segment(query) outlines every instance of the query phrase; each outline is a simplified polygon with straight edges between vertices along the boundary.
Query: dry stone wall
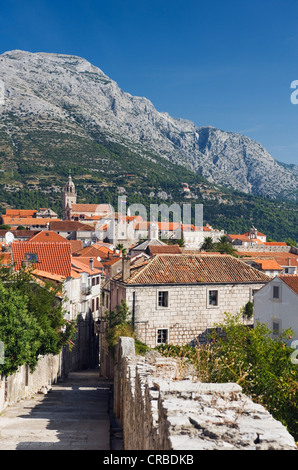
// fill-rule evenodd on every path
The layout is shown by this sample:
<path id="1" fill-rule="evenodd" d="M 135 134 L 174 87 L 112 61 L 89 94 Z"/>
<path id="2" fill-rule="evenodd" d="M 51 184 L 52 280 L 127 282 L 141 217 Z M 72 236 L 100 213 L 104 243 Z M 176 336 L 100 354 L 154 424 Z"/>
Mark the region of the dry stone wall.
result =
<path id="1" fill-rule="evenodd" d="M 185 370 L 179 361 L 162 357 L 157 353 L 152 351 L 145 356 L 135 356 L 134 342 L 133 338 L 120 338 L 116 351 L 114 370 L 114 413 L 123 425 L 124 450 L 296 450 L 295 441 L 282 424 L 276 420 L 262 407 L 243 394 L 240 386 L 232 383 L 222 384 L 211 384 L 198 382 L 192 370 Z"/>

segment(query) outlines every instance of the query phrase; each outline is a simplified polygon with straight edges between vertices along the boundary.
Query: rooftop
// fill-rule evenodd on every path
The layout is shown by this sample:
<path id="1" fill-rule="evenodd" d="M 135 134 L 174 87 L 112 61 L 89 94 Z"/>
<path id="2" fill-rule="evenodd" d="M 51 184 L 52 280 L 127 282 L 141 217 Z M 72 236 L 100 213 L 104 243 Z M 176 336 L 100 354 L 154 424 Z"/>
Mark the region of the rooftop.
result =
<path id="1" fill-rule="evenodd" d="M 15 264 L 15 270 L 18 271 L 21 267 L 24 261 L 33 266 L 33 268 L 42 271 L 67 277 L 71 277 L 71 247 L 70 243 L 66 241 L 62 242 L 32 242 L 29 240 L 25 241 L 16 241 L 12 243 L 12 253 L 13 261 Z"/>
<path id="2" fill-rule="evenodd" d="M 279 278 L 286 284 L 298 295 L 298 275 L 280 275 Z"/>
<path id="3" fill-rule="evenodd" d="M 269 282 L 270 278 L 261 271 L 253 268 L 242 261 L 229 255 L 212 255 L 206 254 L 202 255 L 188 254 L 165 254 L 155 256 L 146 262 L 144 266 L 131 269 L 131 276 L 124 282 L 128 284 L 172 284 L 225 283 L 260 283 Z M 121 281 L 121 273 L 113 279 Z"/>
<path id="4" fill-rule="evenodd" d="M 28 240 L 28 241 L 33 242 L 55 242 L 66 243 L 70 243 L 70 242 L 60 235 L 53 231 L 40 231 Z"/>
<path id="5" fill-rule="evenodd" d="M 283 269 L 277 261 L 273 259 L 271 260 L 263 259 L 259 259 L 261 260 L 254 260 L 256 264 L 258 264 L 261 268 L 263 270 L 271 270 L 278 271 L 276 270 L 282 271 Z"/>
<path id="6" fill-rule="evenodd" d="M 111 212 L 111 206 L 108 204 L 72 204 L 72 212 L 76 212 L 80 213 L 89 212 L 94 213 L 94 216 L 97 213 L 107 213 Z"/>
<path id="7" fill-rule="evenodd" d="M 50 223 L 50 230 L 53 231 L 59 232 L 60 231 L 90 231 L 94 231 L 94 227 L 90 226 L 91 225 L 80 223 L 82 222 L 74 221 L 69 221 L 67 220 L 63 221 L 51 220 Z"/>

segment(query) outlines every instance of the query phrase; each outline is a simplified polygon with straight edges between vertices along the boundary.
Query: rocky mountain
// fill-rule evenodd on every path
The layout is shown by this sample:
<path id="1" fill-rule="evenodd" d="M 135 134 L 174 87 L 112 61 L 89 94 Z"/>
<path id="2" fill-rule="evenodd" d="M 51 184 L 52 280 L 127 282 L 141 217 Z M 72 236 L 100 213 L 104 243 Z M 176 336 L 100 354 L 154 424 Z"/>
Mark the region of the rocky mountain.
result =
<path id="1" fill-rule="evenodd" d="M 0 76 L 4 90 L 4 104 L 0 106 L 0 155 L 4 168 L 8 166 L 19 168 L 20 160 L 36 165 L 42 164 L 49 142 L 54 142 L 58 151 L 60 141 L 69 146 L 69 151 L 74 157 L 84 159 L 84 148 L 95 143 L 109 142 L 123 146 L 140 157 L 154 160 L 155 156 L 186 168 L 202 176 L 213 183 L 256 195 L 282 198 L 292 200 L 298 200 L 298 167 L 294 165 L 286 165 L 278 162 L 258 143 L 242 135 L 223 131 L 210 127 L 197 127 L 190 121 L 172 118 L 169 114 L 158 112 L 148 99 L 134 96 L 121 90 L 118 85 L 101 71 L 83 58 L 66 55 L 43 53 L 31 53 L 17 50 L 0 54 Z M 103 161 L 92 155 L 94 169 Z M 46 165 L 50 166 L 54 163 L 47 160 Z"/>

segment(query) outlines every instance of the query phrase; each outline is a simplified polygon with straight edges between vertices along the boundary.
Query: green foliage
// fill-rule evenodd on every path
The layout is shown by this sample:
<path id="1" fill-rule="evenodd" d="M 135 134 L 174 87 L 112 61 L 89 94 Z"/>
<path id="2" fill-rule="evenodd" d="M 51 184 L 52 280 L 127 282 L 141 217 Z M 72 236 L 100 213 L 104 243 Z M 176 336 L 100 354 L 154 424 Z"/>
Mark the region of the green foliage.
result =
<path id="1" fill-rule="evenodd" d="M 120 336 L 130 337 L 134 338 L 135 342 L 135 348 L 136 354 L 143 354 L 149 349 L 146 345 L 135 338 L 134 328 L 132 323 L 130 319 L 131 318 L 131 314 L 125 300 L 122 300 L 121 304 L 117 306 L 115 311 L 107 311 L 105 316 L 107 323 L 106 334 L 106 338 L 110 354 L 113 356 L 114 352 L 114 348 L 117 343 Z"/>
<path id="2" fill-rule="evenodd" d="M 233 246 L 228 240 L 226 236 L 221 236 L 218 242 L 213 242 L 213 241 L 211 237 L 206 237 L 202 246 L 202 250 L 206 251 L 207 252 L 218 252 L 224 254 L 235 255 L 236 251 Z"/>
<path id="3" fill-rule="evenodd" d="M 235 317 L 227 313 L 225 322 L 217 326 L 211 334 L 207 345 L 199 345 L 195 348 L 185 347 L 174 347 L 168 344 L 157 349 L 164 354 L 187 358 L 195 365 L 199 380 L 203 382 L 211 382 L 224 383 L 231 382 L 240 384 L 244 393 L 251 397 L 254 401 L 263 405 L 274 417 L 285 425 L 297 441 L 298 439 L 298 368 L 291 360 L 292 349 L 286 343 L 292 333 L 290 330 L 284 331 L 281 338 L 273 339 L 267 326 L 262 324 L 257 324 L 255 328 L 250 328 L 242 324 L 241 315 Z"/>
<path id="4" fill-rule="evenodd" d="M 244 308 L 244 312 L 243 312 L 246 317 L 250 319 L 251 318 L 253 317 L 254 307 L 254 306 L 253 302 L 249 301 L 245 306 Z"/>
<path id="5" fill-rule="evenodd" d="M 4 343 L 5 353 L 4 364 L 0 365 L 0 373 L 7 376 L 15 372 L 19 366 L 26 364 L 34 371 L 39 355 L 58 354 L 64 345 L 70 345 L 75 336 L 75 322 L 69 322 L 64 319 L 64 312 L 62 304 L 58 297 L 58 288 L 54 287 L 52 283 L 40 284 L 27 272 L 21 271 L 17 274 L 12 275 L 8 269 L 2 269 L 0 275 L 0 341 Z"/>
<path id="6" fill-rule="evenodd" d="M 285 240 L 285 242 L 288 246 L 292 246 L 297 247 L 297 242 L 291 239 L 292 238 L 287 238 L 289 239 Z"/>
<path id="7" fill-rule="evenodd" d="M 0 339 L 4 345 L 5 357 L 4 364 L 0 364 L 0 372 L 3 376 L 7 376 L 17 371 L 19 365 L 28 364 L 33 370 L 37 362 L 38 351 L 41 345 L 41 329 L 36 319 L 28 313 L 27 299 L 12 287 L 6 288 L 0 280 Z"/>
<path id="8" fill-rule="evenodd" d="M 106 334 L 106 338 L 108 345 L 109 350 L 112 355 L 114 351 L 114 347 L 117 343 L 120 336 L 124 336 L 133 337 L 133 328 L 131 323 L 129 320 L 129 315 L 130 313 L 126 303 L 123 299 L 120 306 L 118 304 L 115 311 L 106 311 L 105 318 L 107 322 Z"/>

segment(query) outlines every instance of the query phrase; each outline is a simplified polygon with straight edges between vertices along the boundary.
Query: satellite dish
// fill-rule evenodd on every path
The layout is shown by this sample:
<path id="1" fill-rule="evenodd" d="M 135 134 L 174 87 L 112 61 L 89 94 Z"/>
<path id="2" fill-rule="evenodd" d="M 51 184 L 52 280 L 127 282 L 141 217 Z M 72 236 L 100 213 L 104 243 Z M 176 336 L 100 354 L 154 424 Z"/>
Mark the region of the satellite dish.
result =
<path id="1" fill-rule="evenodd" d="M 97 261 L 99 261 L 100 263 L 101 259 L 100 257 L 99 257 L 97 257 Z"/>
<path id="2" fill-rule="evenodd" d="M 14 237 L 15 238 L 13 233 L 11 232 L 7 232 L 5 236 L 6 242 L 8 244 L 12 243 L 14 241 Z"/>

